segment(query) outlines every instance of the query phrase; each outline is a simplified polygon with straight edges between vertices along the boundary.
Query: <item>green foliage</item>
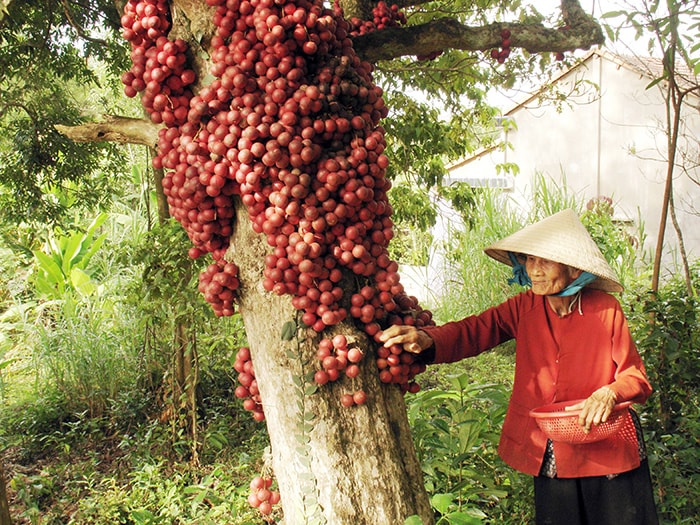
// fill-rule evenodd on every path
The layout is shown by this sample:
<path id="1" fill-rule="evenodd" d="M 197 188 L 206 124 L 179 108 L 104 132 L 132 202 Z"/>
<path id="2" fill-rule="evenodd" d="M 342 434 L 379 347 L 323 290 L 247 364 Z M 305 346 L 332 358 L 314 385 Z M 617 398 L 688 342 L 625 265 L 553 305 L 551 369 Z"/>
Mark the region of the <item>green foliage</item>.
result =
<path id="1" fill-rule="evenodd" d="M 510 498 L 519 497 L 522 483 L 513 485 L 513 475 L 497 455 L 499 434 L 509 399 L 509 390 L 505 384 L 478 384 L 473 374 L 462 371 L 445 377 L 450 386 L 423 391 L 408 399 L 408 412 L 419 457 L 424 472 L 426 488 L 431 496 L 431 502 L 438 516 L 437 524 L 522 523 L 520 515 L 515 521 L 508 521 L 507 515 L 512 512 Z"/>
<path id="2" fill-rule="evenodd" d="M 643 2 L 627 5 L 626 9 L 607 12 L 600 17 L 605 21 L 611 21 L 603 26 L 610 40 L 619 40 L 623 31 L 633 29 L 636 39 L 647 43 L 647 50 L 650 56 L 657 55 L 660 47 L 663 54 L 670 52 L 675 54 L 674 58 L 695 75 L 700 74 L 700 46 L 697 38 L 700 28 L 700 22 L 697 17 L 700 7 L 697 1 L 680 1 L 672 0 L 665 2 L 649 0 Z M 664 60 L 663 78 L 668 78 L 669 74 L 668 68 L 672 61 Z"/>
<path id="3" fill-rule="evenodd" d="M 255 511 L 247 504 L 248 480 L 256 473 L 253 458 L 242 452 L 238 462 L 227 456 L 206 467 L 195 467 L 185 464 L 173 464 L 164 458 L 142 458 L 137 455 L 125 456 L 119 459 L 127 468 L 117 469 L 113 463 L 109 473 L 105 474 L 103 461 L 110 461 L 98 453 L 82 455 L 72 454 L 65 464 L 47 465 L 43 471 L 19 473 L 12 478 L 9 488 L 15 494 L 17 518 L 23 518 L 28 523 L 83 525 L 123 524 L 127 525 L 146 524 L 160 525 L 185 524 L 256 523 Z"/>
<path id="4" fill-rule="evenodd" d="M 390 247 L 392 257 L 405 264 L 423 265 L 427 263 L 432 238 L 426 231 L 436 223 L 438 211 L 433 190 L 449 200 L 468 222 L 468 218 L 473 212 L 473 198 L 469 190 L 457 185 L 443 186 L 448 164 L 457 160 L 480 146 L 489 144 L 492 139 L 494 109 L 481 103 L 482 93 L 475 97 L 479 102 L 478 108 L 462 106 L 452 108 L 449 115 L 441 113 L 434 103 L 428 103 L 424 96 L 415 97 L 404 91 L 400 83 L 394 83 L 395 77 L 383 78 L 388 69 L 380 69 L 378 82 L 387 85 L 385 96 L 388 106 L 393 109 L 383 125 L 387 131 L 387 146 L 386 153 L 392 160 L 387 170 L 387 177 L 393 181 L 393 188 L 389 195 L 392 208 L 396 236 Z"/>
<path id="5" fill-rule="evenodd" d="M 484 255 L 482 249 L 495 241 L 521 228 L 519 218 L 510 210 L 501 193 L 491 190 L 486 190 L 475 194 L 476 200 L 475 209 L 480 210 L 479 216 L 471 223 L 471 228 L 452 231 L 442 246 L 445 253 L 447 286 L 445 296 L 432 308 L 436 318 L 443 322 L 461 318 L 473 313 L 477 313 L 504 300 L 513 292 L 507 284 L 508 268 L 492 260 Z M 490 286 L 482 286 L 477 283 L 490 283 Z"/>
<path id="6" fill-rule="evenodd" d="M 222 465 L 198 472 L 192 469 L 169 465 L 163 461 L 142 464 L 131 472 L 127 484 L 114 483 L 118 480 L 108 478 L 101 480 L 93 495 L 80 500 L 77 511 L 68 524 L 93 524 L 98 525 L 106 523 L 137 525 L 150 525 L 180 523 L 197 523 L 206 524 L 255 522 L 255 515 L 246 502 L 247 488 Z M 244 465 L 234 470 L 237 477 L 250 471 L 250 466 Z"/>
<path id="7" fill-rule="evenodd" d="M 139 300 L 157 308 L 166 298 L 169 309 L 175 306 L 174 310 L 184 314 L 190 314 L 200 311 L 204 301 L 197 289 L 198 275 L 206 263 L 206 257 L 194 260 L 186 256 L 191 243 L 185 231 L 173 218 L 149 231 L 130 252 L 129 256 L 139 260 L 139 267 L 143 269 L 141 280 L 136 282 L 141 288 L 134 291 Z"/>
<path id="8" fill-rule="evenodd" d="M 426 190 L 440 184 L 447 173 L 445 163 L 459 158 L 478 147 L 482 141 L 478 133 L 492 127 L 491 121 L 492 111 L 484 108 L 484 112 L 462 111 L 447 119 L 436 107 L 425 102 L 416 100 L 403 92 L 388 91 L 385 95 L 388 106 L 392 108 L 390 116 L 384 124 L 387 132 L 387 154 L 392 160 L 386 175 L 392 180 L 408 181 Z"/>
<path id="9" fill-rule="evenodd" d="M 63 297 L 70 291 L 77 292 L 86 296 L 95 291 L 95 286 L 91 279 L 89 266 L 93 256 L 101 247 L 106 237 L 105 233 L 97 235 L 97 230 L 107 219 L 107 214 L 101 214 L 90 223 L 85 232 L 79 231 L 72 231 L 65 235 L 51 234 L 47 242 L 46 251 L 35 250 L 35 271 L 32 277 L 32 282 L 40 297 L 46 299 L 59 299 Z"/>
<path id="10" fill-rule="evenodd" d="M 13 475 L 10 488 L 14 515 L 29 523 L 250 523 L 256 520 L 246 501 L 249 481 L 267 440 L 264 431 L 253 423 L 231 391 L 235 388 L 233 361 L 244 336 L 240 318 L 217 319 L 197 290 L 196 277 L 205 260 L 192 261 L 186 255 L 189 242 L 181 227 L 170 221 L 147 232 L 143 215 L 120 211 L 94 221 L 87 229 L 53 234 L 50 255 L 34 260 L 34 275 L 41 274 L 52 299 L 13 301 L 20 296 L 39 298 L 38 286 L 15 292 L 10 267 L 2 272 L 2 288 L 8 292 L 1 308 L 4 338 L 0 341 L 0 366 L 6 398 L 0 411 L 0 451 L 13 450 L 13 461 L 28 465 Z M 177 418 L 169 420 L 167 392 L 173 324 L 184 320 L 197 337 L 198 374 L 200 398 L 195 437 L 184 431 Z M 67 277 L 78 267 L 92 278 L 92 294 L 78 294 Z M 177 463 L 191 456 L 192 449 L 197 447 L 199 464 Z"/>
<path id="11" fill-rule="evenodd" d="M 654 392 L 641 411 L 646 432 L 652 475 L 657 490 L 659 513 L 665 523 L 695 523 L 700 515 L 700 505 L 697 498 L 697 488 L 700 478 L 698 467 L 700 459 L 697 437 L 700 433 L 700 405 L 697 394 L 700 389 L 700 332 L 698 328 L 700 317 L 700 303 L 696 297 L 688 297 L 684 282 L 679 276 L 663 284 L 656 296 L 650 293 L 629 294 L 630 324 L 638 342 Z M 700 285 L 700 264 L 696 261 L 693 267 L 693 284 L 696 291 Z"/>
<path id="12" fill-rule="evenodd" d="M 471 187 L 469 184 L 461 182 L 454 182 L 448 186 L 443 186 L 438 189 L 438 194 L 449 202 L 452 208 L 459 213 L 465 228 L 470 229 L 474 228 L 476 217 L 478 211 L 476 206 L 478 197 L 479 189 Z"/>
<path id="13" fill-rule="evenodd" d="M 645 238 L 644 227 L 643 223 L 636 232 L 629 229 L 628 225 L 619 223 L 614 220 L 614 208 L 611 198 L 604 197 L 590 200 L 580 217 L 582 222 L 600 249 L 603 255 L 620 279 L 622 285 L 627 286 L 627 280 L 633 278 L 639 280 L 650 276 L 649 268 L 645 266 L 646 255 L 640 248 L 644 246 Z"/>
<path id="14" fill-rule="evenodd" d="M 418 92 L 425 94 L 433 105 L 443 106 L 450 111 L 460 112 L 461 108 L 468 107 L 475 114 L 489 112 L 485 103 L 486 92 L 501 87 L 512 87 L 518 79 L 539 74 L 552 62 L 548 53 L 533 55 L 515 48 L 504 64 L 496 65 L 487 52 L 472 52 L 445 48 L 440 55 L 430 60 L 417 60 L 413 57 L 405 57 L 377 64 L 379 82 L 387 91 Z M 546 18 L 533 6 L 521 2 L 461 1 L 431 2 L 406 7 L 408 25 L 419 25 L 440 18 L 451 17 L 469 26 L 478 26 L 499 23 L 507 26 L 508 22 L 529 23 L 544 23 Z M 556 19 L 545 21 L 557 25 Z"/>
<path id="15" fill-rule="evenodd" d="M 56 221 L 76 202 L 91 210 L 107 201 L 113 190 L 103 173 L 118 173 L 122 160 L 115 155 L 119 148 L 105 143 L 76 143 L 61 134 L 54 128 L 55 124 L 74 125 L 84 121 L 90 108 L 97 114 L 112 106 L 118 84 L 117 73 L 125 68 L 126 47 L 116 39 L 109 42 L 101 37 L 107 27 L 119 28 L 119 16 L 113 2 L 93 0 L 69 6 L 32 0 L 24 2 L 10 2 L 7 15 L 0 26 L 0 88 L 3 94 L 0 109 L 0 201 L 3 215 L 17 221 Z M 89 89 L 111 93 L 107 98 L 89 101 Z M 110 64 L 111 70 L 102 70 L 95 65 L 100 62 Z M 107 74 L 113 75 L 110 80 L 104 81 Z"/>
<path id="16" fill-rule="evenodd" d="M 435 225 L 437 213 L 434 204 L 427 193 L 419 188 L 407 185 L 400 185 L 394 187 L 390 194 L 390 200 L 392 207 L 395 211 L 393 217 L 395 237 L 389 246 L 389 252 L 392 259 L 404 264 L 427 265 L 432 241 L 431 227 Z"/>

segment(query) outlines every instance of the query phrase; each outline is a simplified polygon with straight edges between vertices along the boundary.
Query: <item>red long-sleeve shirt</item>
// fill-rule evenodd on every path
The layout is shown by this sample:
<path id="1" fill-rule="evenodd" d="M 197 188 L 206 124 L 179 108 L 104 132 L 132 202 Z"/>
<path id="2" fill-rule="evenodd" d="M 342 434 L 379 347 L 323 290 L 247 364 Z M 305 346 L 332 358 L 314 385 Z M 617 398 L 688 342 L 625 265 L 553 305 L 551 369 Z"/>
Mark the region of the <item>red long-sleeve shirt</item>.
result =
<path id="1" fill-rule="evenodd" d="M 435 342 L 435 363 L 447 363 L 476 355 L 510 339 L 516 338 L 516 359 L 513 391 L 503 426 L 498 451 L 503 460 L 517 470 L 532 475 L 539 473 L 545 450 L 547 439 L 529 413 L 531 409 L 552 403 L 586 398 L 598 388 L 608 384 L 616 393 L 618 402 L 627 401 L 643 403 L 652 392 L 643 364 L 630 334 L 626 319 L 616 298 L 606 292 L 583 288 L 579 307 L 561 319 L 548 304 L 546 297 L 524 292 L 478 315 L 437 327 L 424 328 Z M 559 442 L 553 443 L 558 477 L 566 478 L 604 475 L 624 472 L 640 466 L 637 444 L 618 440 L 605 440 L 582 445 L 571 445 Z"/>

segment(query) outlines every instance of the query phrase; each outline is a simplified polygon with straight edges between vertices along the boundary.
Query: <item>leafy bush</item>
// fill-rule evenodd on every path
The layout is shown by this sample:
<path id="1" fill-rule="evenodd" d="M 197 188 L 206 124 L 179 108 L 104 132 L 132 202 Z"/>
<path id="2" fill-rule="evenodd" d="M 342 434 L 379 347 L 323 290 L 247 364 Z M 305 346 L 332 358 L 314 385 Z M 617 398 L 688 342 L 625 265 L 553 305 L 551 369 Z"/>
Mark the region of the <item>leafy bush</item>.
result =
<path id="1" fill-rule="evenodd" d="M 531 497 L 522 502 L 531 482 L 529 477 L 514 472 L 498 458 L 497 449 L 500 431 L 510 395 L 508 387 L 502 384 L 479 384 L 474 381 L 474 377 L 466 372 L 446 376 L 450 387 L 423 391 L 408 399 L 408 413 L 419 458 L 424 472 L 426 488 L 431 496 L 431 502 L 439 517 L 437 523 L 441 524 L 524 523 L 532 511 Z"/>
<path id="2" fill-rule="evenodd" d="M 666 523 L 696 523 L 700 517 L 700 503 L 697 496 L 697 488 L 700 483 L 700 449 L 697 444 L 700 433 L 700 403 L 697 398 L 700 387 L 700 332 L 697 327 L 700 317 L 700 302 L 696 297 L 688 297 L 683 279 L 679 276 L 661 286 L 657 294 L 629 294 L 630 324 L 638 343 L 654 392 L 641 411 L 646 433 L 652 476 L 656 490 L 660 518 Z M 693 284 L 696 291 L 700 285 L 700 262 L 696 261 L 693 270 Z"/>

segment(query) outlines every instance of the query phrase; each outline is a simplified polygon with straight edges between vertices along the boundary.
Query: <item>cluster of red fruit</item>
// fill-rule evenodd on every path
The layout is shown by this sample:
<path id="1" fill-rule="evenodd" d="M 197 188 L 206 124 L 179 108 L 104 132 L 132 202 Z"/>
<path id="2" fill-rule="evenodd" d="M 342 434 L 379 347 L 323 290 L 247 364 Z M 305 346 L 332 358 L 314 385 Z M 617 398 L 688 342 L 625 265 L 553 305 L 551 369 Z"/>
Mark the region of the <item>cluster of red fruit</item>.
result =
<path id="1" fill-rule="evenodd" d="M 280 495 L 278 491 L 271 489 L 273 478 L 264 476 L 255 476 L 250 483 L 250 490 L 248 498 L 248 502 L 250 506 L 257 509 L 264 517 L 270 515 L 272 511 L 272 506 L 278 504 L 280 500 Z"/>
<path id="2" fill-rule="evenodd" d="M 366 34 L 378 30 L 390 27 L 394 27 L 406 24 L 407 20 L 405 14 L 399 10 L 399 6 L 393 3 L 390 7 L 385 1 L 380 1 L 372 10 L 372 20 L 363 20 L 357 17 L 350 18 L 349 22 L 351 26 L 350 34 L 353 36 Z M 337 0 L 334 3 L 334 10 L 338 16 L 342 16 L 342 9 Z"/>
<path id="3" fill-rule="evenodd" d="M 168 93 L 166 106 L 159 114 L 166 126 L 160 131 L 155 166 L 167 170 L 162 184 L 173 216 L 183 225 L 194 245 L 189 254 L 194 258 L 210 252 L 215 262 L 202 278 L 205 296 L 222 315 L 231 315 L 237 281 L 236 274 L 223 260 L 232 230 L 235 196 L 240 196 L 256 232 L 265 234 L 272 252 L 265 260 L 264 288 L 275 293 L 293 295 L 294 306 L 303 312 L 303 322 L 319 332 L 344 320 L 350 312 L 371 337 L 377 335 L 381 325 L 432 322 L 414 298 L 407 297 L 399 280 L 398 265 L 389 259 L 387 247 L 393 234 L 388 192 L 384 131 L 378 123 L 387 113 L 380 88 L 372 83 L 370 63 L 361 61 L 352 48 L 349 23 L 323 6 L 323 0 L 206 0 L 214 9 L 217 31 L 211 41 L 211 72 L 216 79 L 191 97 L 184 84 L 183 44 L 167 42 L 169 23 L 164 0 L 129 0 L 123 22 L 135 57 L 153 54 L 142 67 L 151 71 L 143 100 L 155 110 L 156 62 L 161 75 L 160 94 Z M 375 291 L 347 299 L 339 283 L 347 270 Z M 183 91 L 180 96 L 166 91 L 168 79 L 179 74 Z M 188 103 L 184 122 L 180 110 L 186 98 Z M 169 62 L 173 67 L 171 76 L 164 75 Z M 160 64 L 160 52 L 166 64 Z"/>
<path id="4" fill-rule="evenodd" d="M 191 92 L 188 88 L 195 80 L 195 72 L 186 68 L 186 57 L 187 43 L 180 39 L 171 42 L 166 36 L 170 26 L 168 18 L 168 4 L 165 0 L 131 1 L 126 4 L 121 21 L 123 28 L 123 37 L 131 43 L 132 68 L 121 77 L 127 97 L 135 97 L 138 93 L 142 93 L 141 102 L 153 121 L 171 126 L 184 123 L 187 117 Z"/>
<path id="5" fill-rule="evenodd" d="M 211 304 L 214 311 L 217 316 L 229 316 L 233 315 L 235 308 L 234 303 L 236 298 L 235 293 L 239 286 L 238 274 L 239 268 L 234 263 L 223 261 L 218 261 L 211 264 L 200 274 L 198 289 L 203 295 L 206 301 Z"/>
<path id="6" fill-rule="evenodd" d="M 234 391 L 236 397 L 243 400 L 243 405 L 244 409 L 252 412 L 253 418 L 259 422 L 265 419 L 263 408 L 250 354 L 250 350 L 246 347 L 241 347 L 237 353 L 233 368 L 238 372 L 238 380 L 240 384 Z"/>
<path id="7" fill-rule="evenodd" d="M 379 377 L 382 382 L 389 383 L 397 383 L 401 385 L 403 390 L 413 393 L 418 392 L 420 388 L 419 384 L 411 380 L 417 375 L 425 371 L 426 364 L 416 362 L 414 354 L 405 352 L 399 345 L 393 345 L 389 348 L 383 347 L 379 347 L 377 351 L 377 366 L 379 370 Z"/>
<path id="8" fill-rule="evenodd" d="M 502 29 L 500 34 L 501 38 L 501 43 L 500 48 L 495 48 L 491 50 L 490 55 L 492 59 L 496 60 L 500 64 L 504 63 L 509 56 L 511 51 L 510 47 L 511 43 L 510 39 L 511 37 L 511 31 L 506 28 Z"/>
<path id="9" fill-rule="evenodd" d="M 338 334 L 331 339 L 325 338 L 320 341 L 317 355 L 322 367 L 314 374 L 314 380 L 319 386 L 338 380 L 342 371 L 348 378 L 356 378 L 360 372 L 359 364 L 364 357 L 363 351 L 358 347 L 354 346 L 348 347 L 348 341 L 346 335 Z M 340 399 L 342 405 L 347 407 L 366 403 L 367 396 L 363 390 L 358 390 L 352 394 L 343 394 Z"/>
<path id="10" fill-rule="evenodd" d="M 436 58 L 442 54 L 443 52 L 442 50 L 438 50 L 427 54 L 424 54 L 416 55 L 417 60 L 422 61 L 427 61 L 432 60 Z"/>
<path id="11" fill-rule="evenodd" d="M 168 2 L 161 0 L 128 0 L 122 17 L 123 35 L 131 44 L 132 68 L 122 76 L 126 96 L 134 96 L 141 91 L 141 101 L 153 122 L 166 124 L 159 132 L 158 153 L 153 161 L 154 167 L 170 169 L 163 180 L 163 186 L 172 214 L 185 228 L 194 246 L 189 251 L 190 257 L 196 258 L 210 251 L 216 263 L 200 275 L 200 289 L 218 315 L 232 315 L 235 293 L 238 286 L 237 267 L 222 260 L 232 231 L 231 222 L 234 212 L 232 196 L 236 189 L 234 184 L 228 184 L 207 151 L 201 151 L 198 143 L 190 138 L 196 134 L 207 136 L 210 130 L 200 128 L 204 124 L 199 117 L 199 106 L 189 87 L 195 80 L 195 72 L 186 68 L 187 43 L 180 39 L 171 42 L 167 37 L 170 27 Z"/>

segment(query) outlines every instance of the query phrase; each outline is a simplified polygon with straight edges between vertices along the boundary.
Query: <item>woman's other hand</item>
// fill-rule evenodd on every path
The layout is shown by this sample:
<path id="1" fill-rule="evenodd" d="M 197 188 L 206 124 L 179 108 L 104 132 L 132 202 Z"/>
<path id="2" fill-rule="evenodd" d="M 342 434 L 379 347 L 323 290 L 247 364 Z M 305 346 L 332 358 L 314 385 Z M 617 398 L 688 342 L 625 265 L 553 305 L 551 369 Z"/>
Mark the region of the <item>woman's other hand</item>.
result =
<path id="1" fill-rule="evenodd" d="M 408 352 L 418 354 L 432 346 L 433 342 L 432 338 L 425 332 L 409 325 L 392 325 L 382 332 L 379 336 L 379 340 L 382 341 L 385 347 L 390 347 L 394 345 L 402 345 L 403 349 Z"/>
<path id="2" fill-rule="evenodd" d="M 566 407 L 566 410 L 581 410 L 578 420 L 578 423 L 586 433 L 590 432 L 591 424 L 596 425 L 606 421 L 611 413 L 616 402 L 616 394 L 610 387 L 604 386 L 595 391 L 585 400 L 575 405 Z"/>

